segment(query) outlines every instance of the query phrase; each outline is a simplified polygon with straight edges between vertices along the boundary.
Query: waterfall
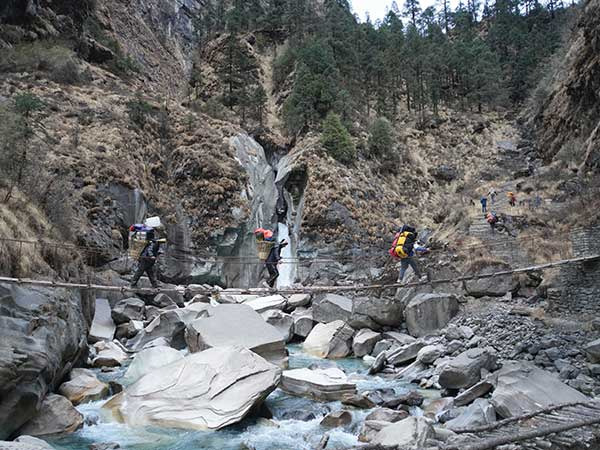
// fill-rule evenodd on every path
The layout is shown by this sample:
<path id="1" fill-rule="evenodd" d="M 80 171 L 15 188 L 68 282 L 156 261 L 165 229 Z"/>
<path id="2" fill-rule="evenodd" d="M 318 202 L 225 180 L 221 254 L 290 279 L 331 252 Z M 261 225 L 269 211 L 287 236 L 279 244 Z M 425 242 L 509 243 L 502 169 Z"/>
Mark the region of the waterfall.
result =
<path id="1" fill-rule="evenodd" d="M 290 244 L 282 249 L 281 256 L 283 259 L 278 268 L 280 274 L 277 283 L 277 288 L 289 287 L 294 283 L 295 271 L 296 265 L 293 256 L 289 228 L 287 224 L 279 222 L 277 229 L 277 235 L 279 240 L 285 239 Z"/>

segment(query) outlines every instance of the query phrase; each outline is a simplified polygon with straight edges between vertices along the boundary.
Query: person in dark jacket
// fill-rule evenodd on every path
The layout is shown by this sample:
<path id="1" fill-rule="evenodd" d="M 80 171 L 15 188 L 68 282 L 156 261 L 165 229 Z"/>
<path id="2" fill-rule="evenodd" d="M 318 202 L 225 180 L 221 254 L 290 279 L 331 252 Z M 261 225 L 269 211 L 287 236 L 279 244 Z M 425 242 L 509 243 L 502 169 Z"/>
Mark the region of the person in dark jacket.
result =
<path id="1" fill-rule="evenodd" d="M 280 243 L 273 246 L 270 251 L 265 263 L 269 276 L 267 283 L 269 287 L 273 288 L 279 275 L 279 270 L 278 272 L 277 266 L 281 258 L 281 252 L 284 247 L 288 245 L 288 243 L 284 238 Z"/>
<path id="2" fill-rule="evenodd" d="M 154 266 L 159 253 L 160 245 L 164 240 L 152 239 L 146 246 L 140 255 L 137 269 L 131 281 L 131 287 L 136 287 L 137 284 L 141 276 L 146 273 L 151 283 L 153 288 L 158 288 L 158 284 L 154 272 Z"/>

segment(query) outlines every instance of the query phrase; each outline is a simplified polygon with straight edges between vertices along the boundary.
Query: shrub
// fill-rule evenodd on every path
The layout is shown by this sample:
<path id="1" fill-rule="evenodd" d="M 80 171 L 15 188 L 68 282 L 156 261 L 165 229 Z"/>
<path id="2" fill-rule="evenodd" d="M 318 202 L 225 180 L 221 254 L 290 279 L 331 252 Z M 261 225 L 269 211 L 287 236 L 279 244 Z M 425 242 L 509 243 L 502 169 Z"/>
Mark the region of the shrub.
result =
<path id="1" fill-rule="evenodd" d="M 147 102 L 138 94 L 137 94 L 135 99 L 128 102 L 126 107 L 128 116 L 130 120 L 140 128 L 144 128 L 143 127 L 147 121 L 148 117 L 152 112 L 152 106 Z"/>
<path id="2" fill-rule="evenodd" d="M 54 81 L 61 84 L 76 84 L 82 82 L 82 76 L 77 63 L 72 59 L 70 58 L 65 61 L 53 67 L 50 74 L 50 78 Z"/>
<path id="3" fill-rule="evenodd" d="M 352 162 L 356 157 L 356 150 L 349 133 L 342 123 L 340 116 L 334 113 L 330 112 L 323 121 L 322 128 L 321 143 L 328 153 L 337 160 L 345 164 Z"/>
<path id="4" fill-rule="evenodd" d="M 368 148 L 371 156 L 380 157 L 393 152 L 393 130 L 389 121 L 384 118 L 377 118 L 372 124 L 369 131 Z"/>
<path id="5" fill-rule="evenodd" d="M 296 55 L 293 49 L 287 47 L 279 57 L 277 57 L 273 64 L 273 81 L 275 88 L 280 87 L 284 83 L 286 79 L 293 70 L 296 62 Z"/>

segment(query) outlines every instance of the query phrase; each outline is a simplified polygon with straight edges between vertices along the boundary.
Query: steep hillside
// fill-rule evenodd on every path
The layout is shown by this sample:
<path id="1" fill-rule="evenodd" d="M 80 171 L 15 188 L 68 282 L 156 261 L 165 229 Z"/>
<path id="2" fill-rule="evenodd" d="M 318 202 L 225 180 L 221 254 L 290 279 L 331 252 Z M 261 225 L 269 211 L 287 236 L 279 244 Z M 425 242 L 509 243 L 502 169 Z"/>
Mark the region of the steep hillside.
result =
<path id="1" fill-rule="evenodd" d="M 547 94 L 539 93 L 542 98 L 532 120 L 539 143 L 539 148 L 546 161 L 560 161 L 571 169 L 578 171 L 581 176 L 587 175 L 589 171 L 596 171 L 599 163 L 600 124 L 597 119 L 600 115 L 600 1 L 589 0 L 584 3 L 583 9 L 572 35 L 565 47 L 566 53 L 558 55 Z"/>

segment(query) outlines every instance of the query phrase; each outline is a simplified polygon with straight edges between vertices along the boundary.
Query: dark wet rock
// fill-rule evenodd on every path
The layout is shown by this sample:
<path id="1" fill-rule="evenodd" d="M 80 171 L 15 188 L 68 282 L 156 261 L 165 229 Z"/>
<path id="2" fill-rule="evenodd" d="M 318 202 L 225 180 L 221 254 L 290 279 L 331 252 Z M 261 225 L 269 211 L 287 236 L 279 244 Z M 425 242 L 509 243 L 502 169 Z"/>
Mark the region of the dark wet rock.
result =
<path id="1" fill-rule="evenodd" d="M 409 416 L 409 412 L 402 410 L 396 410 L 383 407 L 385 408 L 378 408 L 371 412 L 365 419 L 366 420 L 384 421 L 387 422 L 394 423 L 404 419 Z"/>
<path id="2" fill-rule="evenodd" d="M 144 320 L 145 304 L 143 300 L 134 297 L 122 300 L 112 309 L 111 315 L 114 322 L 117 325 L 123 324 L 133 320 L 140 321 Z"/>
<path id="3" fill-rule="evenodd" d="M 93 311 L 93 301 L 87 296 L 81 297 L 73 292 L 62 289 L 26 288 L 14 285 L 0 285 L 0 439 L 6 439 L 27 422 L 37 413 L 48 391 L 60 383 L 70 371 L 74 363 L 84 357 L 87 351 L 87 344 L 85 338 Z"/>
<path id="4" fill-rule="evenodd" d="M 350 424 L 352 421 L 352 415 L 349 411 L 341 410 L 332 412 L 327 415 L 321 420 L 320 425 L 326 427 L 331 428 L 335 428 Z"/>
<path id="5" fill-rule="evenodd" d="M 422 406 L 424 399 L 423 395 L 414 390 L 409 392 L 401 395 L 391 400 L 385 401 L 383 404 L 384 407 L 395 409 L 402 405 L 411 406 Z"/>

